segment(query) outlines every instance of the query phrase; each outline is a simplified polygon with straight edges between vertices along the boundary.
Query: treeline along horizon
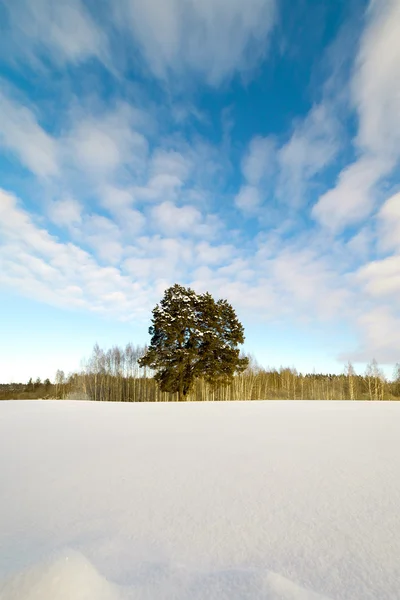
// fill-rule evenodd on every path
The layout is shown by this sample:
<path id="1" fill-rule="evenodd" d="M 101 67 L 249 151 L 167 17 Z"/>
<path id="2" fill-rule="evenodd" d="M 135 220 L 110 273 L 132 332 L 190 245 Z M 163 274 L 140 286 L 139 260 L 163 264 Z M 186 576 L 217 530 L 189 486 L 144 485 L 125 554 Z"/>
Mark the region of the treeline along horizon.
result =
<path id="1" fill-rule="evenodd" d="M 248 354 L 249 364 L 245 371 L 234 376 L 230 384 L 213 387 L 200 377 L 197 381 L 185 401 L 278 400 L 400 400 L 400 364 L 397 363 L 392 381 L 388 381 L 374 359 L 368 366 L 364 374 L 357 374 L 350 362 L 345 366 L 342 374 L 300 373 L 293 367 L 262 368 L 252 356 Z M 48 378 L 42 382 L 39 378 L 25 383 L 0 384 L 0 399 L 33 399 L 37 398 L 52 399 L 86 399 L 95 401 L 126 402 L 155 402 L 178 401 L 178 394 L 174 393 L 161 392 L 153 372 L 148 368 L 139 366 L 138 361 L 145 353 L 148 347 L 129 344 L 124 348 L 117 346 L 104 350 L 95 344 L 91 356 L 84 361 L 81 371 L 66 376 L 62 370 L 58 370 L 53 384 Z"/>

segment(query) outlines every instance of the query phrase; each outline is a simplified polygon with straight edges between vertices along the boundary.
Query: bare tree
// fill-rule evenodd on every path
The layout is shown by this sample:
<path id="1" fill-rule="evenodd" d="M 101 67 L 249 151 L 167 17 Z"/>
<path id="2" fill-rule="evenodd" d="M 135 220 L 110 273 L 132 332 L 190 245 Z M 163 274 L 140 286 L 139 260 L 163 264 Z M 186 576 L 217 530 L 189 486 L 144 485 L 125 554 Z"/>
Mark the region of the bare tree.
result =
<path id="1" fill-rule="evenodd" d="M 353 366 L 351 362 L 349 360 L 345 368 L 345 373 L 348 379 L 349 394 L 350 400 L 355 400 L 355 378 L 356 374 Z"/>

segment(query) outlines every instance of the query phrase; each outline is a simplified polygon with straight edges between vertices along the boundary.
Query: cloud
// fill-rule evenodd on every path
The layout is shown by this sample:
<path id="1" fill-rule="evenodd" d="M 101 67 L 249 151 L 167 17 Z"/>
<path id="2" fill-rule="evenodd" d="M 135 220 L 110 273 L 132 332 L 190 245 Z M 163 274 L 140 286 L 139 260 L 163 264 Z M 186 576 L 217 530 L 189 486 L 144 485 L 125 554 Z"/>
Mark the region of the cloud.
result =
<path id="1" fill-rule="evenodd" d="M 73 198 L 65 198 L 65 199 L 53 201 L 48 205 L 48 213 L 50 220 L 59 226 L 68 228 L 72 225 L 75 225 L 81 222 L 82 205 L 78 201 Z"/>
<path id="2" fill-rule="evenodd" d="M 399 361 L 399 343 L 398 332 L 400 328 L 400 315 L 394 313 L 388 306 L 377 306 L 362 314 L 357 320 L 356 324 L 359 334 L 360 343 L 358 349 L 353 352 L 341 354 L 338 358 L 340 360 L 350 360 L 356 362 L 370 362 L 373 357 L 380 363 L 387 364 L 393 364 Z"/>
<path id="3" fill-rule="evenodd" d="M 197 243 L 194 249 L 194 257 L 196 262 L 202 265 L 217 265 L 222 263 L 229 262 L 236 253 L 236 249 L 231 244 L 222 244 L 218 246 L 213 246 L 206 241 L 202 241 Z"/>
<path id="4" fill-rule="evenodd" d="M 336 187 L 322 195 L 312 209 L 312 216 L 323 226 L 332 231 L 338 231 L 350 225 L 359 223 L 369 216 L 375 204 L 374 187 L 381 176 L 388 172 L 387 165 L 377 157 L 364 156 L 356 162 L 349 166 L 340 173 Z"/>
<path id="5" fill-rule="evenodd" d="M 400 192 L 388 198 L 382 206 L 378 214 L 378 244 L 382 251 L 395 251 L 400 252 Z"/>
<path id="6" fill-rule="evenodd" d="M 135 280 L 144 281 L 148 280 L 155 281 L 160 280 L 169 281 L 184 280 L 186 276 L 187 267 L 194 261 L 193 244 L 192 240 L 184 239 L 162 238 L 159 234 L 151 237 L 145 236 L 138 239 L 135 247 L 131 248 L 132 257 L 127 258 L 124 262 L 124 268 Z"/>
<path id="7" fill-rule="evenodd" d="M 360 268 L 356 275 L 359 284 L 362 285 L 364 291 L 371 297 L 396 301 L 400 295 L 400 255 L 388 257 L 382 260 L 375 261 L 368 263 Z"/>
<path id="8" fill-rule="evenodd" d="M 4 0 L 10 21 L 10 25 L 4 39 L 11 51 L 10 56 L 27 60 L 36 64 L 43 60 L 43 64 L 49 61 L 60 63 L 80 63 L 94 56 L 103 61 L 107 59 L 107 41 L 105 36 L 97 26 L 80 0 L 68 0 L 68 2 L 57 0 L 20 0 L 16 2 L 12 0 Z"/>
<path id="9" fill-rule="evenodd" d="M 269 195 L 275 185 L 274 194 L 277 200 L 293 207 L 301 205 L 304 201 L 307 189 L 312 179 L 325 168 L 330 165 L 340 149 L 341 143 L 341 128 L 338 120 L 335 115 L 333 106 L 327 100 L 313 106 L 305 118 L 295 124 L 289 141 L 278 148 L 275 138 L 255 136 L 251 141 L 242 162 L 242 172 L 245 182 L 235 199 L 236 206 L 245 213 L 256 214 L 263 200 Z M 270 206 L 268 214 L 271 220 L 273 210 Z"/>
<path id="10" fill-rule="evenodd" d="M 356 63 L 356 69 L 352 87 L 353 99 L 358 111 L 360 121 L 357 142 L 360 148 L 387 158 L 398 158 L 400 154 L 400 113 L 399 109 L 400 87 L 400 5 L 398 0 L 372 0 L 367 11 L 368 23 L 361 44 Z"/>
<path id="11" fill-rule="evenodd" d="M 136 113 L 127 104 L 121 103 L 113 110 L 105 111 L 98 115 L 75 115 L 72 129 L 65 140 L 69 153 L 69 159 L 76 167 L 90 176 L 103 179 L 107 179 L 117 170 L 125 165 L 132 171 L 138 173 L 142 172 L 147 163 L 148 143 L 145 137 L 135 129 Z"/>
<path id="12" fill-rule="evenodd" d="M 340 318 L 359 328 L 365 343 L 359 351 L 382 360 L 381 356 L 393 358 L 396 346 L 392 334 L 386 344 L 389 318 L 392 326 L 396 324 L 395 308 L 400 291 L 400 264 L 392 259 L 369 264 L 355 272 L 345 273 L 343 255 L 348 254 L 348 249 L 344 242 L 336 242 L 327 248 L 321 236 L 307 234 L 289 242 L 278 235 L 272 246 L 268 236 L 256 239 L 254 247 L 226 243 L 205 241 L 203 234 L 196 238 L 197 232 L 208 223 L 194 207 L 178 207 L 169 203 L 151 208 L 158 213 L 164 235 L 142 236 L 137 234 L 126 243 L 123 230 L 112 221 L 100 215 L 81 215 L 81 222 L 71 226 L 74 242 L 63 243 L 43 229 L 21 208 L 16 197 L 2 190 L 0 196 L 0 284 L 16 289 L 23 294 L 54 305 L 109 314 L 126 321 L 146 316 L 165 288 L 177 280 L 202 291 L 208 290 L 219 297 L 225 297 L 250 318 L 257 310 L 257 319 L 264 321 L 284 319 L 296 322 L 307 320 L 328 321 Z M 382 327 L 377 329 L 371 317 L 383 302 L 387 311 L 382 315 Z M 375 340 L 380 354 L 373 352 L 369 340 Z M 69 214 L 66 206 L 60 205 L 60 215 Z M 92 249 L 94 254 L 82 249 L 78 243 Z M 106 263 L 101 265 L 95 256 Z"/>
<path id="13" fill-rule="evenodd" d="M 312 248 L 310 242 L 304 250 L 299 247 L 291 247 L 281 250 L 272 262 L 271 267 L 273 279 L 285 295 L 289 303 L 291 302 L 301 314 L 306 315 L 307 308 L 315 311 L 321 319 L 335 318 L 345 309 L 351 295 L 346 280 L 338 271 L 334 269 L 332 257 L 321 256 L 316 248 Z"/>
<path id="14" fill-rule="evenodd" d="M 371 227 L 366 226 L 361 229 L 347 242 L 346 246 L 350 253 L 356 257 L 360 261 L 364 261 L 368 258 L 373 247 L 374 237 L 373 230 L 372 232 Z"/>
<path id="15" fill-rule="evenodd" d="M 261 197 L 258 188 L 253 186 L 248 185 L 246 186 L 242 186 L 238 194 L 235 198 L 235 206 L 245 213 L 250 214 L 255 212 L 261 203 Z"/>
<path id="16" fill-rule="evenodd" d="M 173 150 L 169 151 L 159 148 L 154 151 L 151 159 L 150 170 L 152 177 L 156 177 L 162 175 L 168 175 L 172 177 L 175 177 L 183 183 L 188 178 L 191 168 L 191 162 L 179 152 Z"/>
<path id="17" fill-rule="evenodd" d="M 145 286 L 138 286 L 114 267 L 99 265 L 89 253 L 72 243 L 62 243 L 34 223 L 31 218 L 19 205 L 17 197 L 0 189 L 0 284 L 16 289 L 23 294 L 54 305 L 70 308 L 77 308 L 124 317 L 142 314 L 143 309 L 149 305 L 149 298 L 154 299 L 152 291 L 148 292 Z M 90 225 L 93 235 L 105 224 L 93 221 Z"/>
<path id="18" fill-rule="evenodd" d="M 255 186 L 259 185 L 262 180 L 272 173 L 275 160 L 275 143 L 272 138 L 256 136 L 251 141 L 249 145 L 248 151 L 242 162 L 242 172 L 244 176 L 249 184 Z"/>
<path id="19" fill-rule="evenodd" d="M 119 227 L 111 220 L 101 215 L 94 214 L 84 216 L 82 224 L 77 230 L 78 238 L 84 245 L 88 246 L 94 250 L 98 258 L 107 264 L 115 264 L 119 262 L 123 256 L 124 250 L 121 241 L 121 233 Z"/>
<path id="20" fill-rule="evenodd" d="M 249 0 L 245 3 L 240 0 L 152 0 L 145 2 L 139 0 L 124 0 L 115 9 L 119 27 L 126 26 L 132 33 L 133 39 L 140 49 L 148 66 L 156 77 L 164 79 L 171 73 L 177 76 L 196 73 L 204 77 L 209 84 L 216 85 L 238 72 L 245 72 L 255 66 L 266 53 L 268 38 L 276 16 L 275 0 Z"/>
<path id="21" fill-rule="evenodd" d="M 143 213 L 131 206 L 135 199 L 133 189 L 111 186 L 105 186 L 101 191 L 101 204 L 112 216 L 114 220 L 118 225 L 121 235 L 125 241 L 131 240 L 132 236 L 136 236 L 144 227 L 146 223 L 146 219 Z"/>
<path id="22" fill-rule="evenodd" d="M 22 164 L 37 176 L 42 178 L 55 177 L 59 172 L 57 141 L 39 125 L 38 118 L 31 109 L 12 98 L 4 92 L 0 91 L 0 145 L 18 157 Z"/>
<path id="23" fill-rule="evenodd" d="M 241 168 L 245 183 L 240 189 L 234 200 L 236 207 L 244 213 L 248 215 L 257 214 L 259 208 L 265 195 L 263 189 L 263 185 L 267 184 L 268 177 L 272 175 L 275 167 L 275 143 L 273 139 L 267 137 L 255 136 L 250 142 L 246 153 L 243 158 Z"/>
<path id="24" fill-rule="evenodd" d="M 190 232 L 194 233 L 202 220 L 202 215 L 194 206 L 187 206 L 179 207 L 168 201 L 166 201 L 153 208 L 152 215 L 156 225 L 164 234 L 171 235 Z"/>
<path id="25" fill-rule="evenodd" d="M 297 123 L 290 139 L 278 152 L 278 161 L 280 170 L 277 194 L 286 204 L 297 205 L 303 200 L 308 184 L 312 178 L 330 164 L 337 154 L 340 147 L 340 137 L 341 129 L 338 121 L 334 114 L 333 108 L 327 101 L 314 106 L 303 121 Z"/>
<path id="26" fill-rule="evenodd" d="M 400 26 L 400 6 L 397 0 L 372 0 L 367 11 L 367 25 L 362 37 L 355 65 L 351 89 L 353 102 L 358 112 L 359 126 L 355 142 L 359 157 L 356 162 L 345 168 L 339 176 L 337 185 L 320 198 L 313 211 L 313 216 L 323 225 L 339 231 L 349 225 L 363 221 L 371 212 L 375 205 L 375 187 L 383 177 L 389 175 L 400 158 L 400 114 L 398 108 L 398 100 L 400 96 L 400 39 L 398 33 Z"/>
<path id="27" fill-rule="evenodd" d="M 394 255 L 381 260 L 375 260 L 367 263 L 358 268 L 352 275 L 351 279 L 357 300 L 354 304 L 352 322 L 358 335 L 359 345 L 355 351 L 346 355 L 346 359 L 358 362 L 369 362 L 373 357 L 379 362 L 388 364 L 399 362 L 400 346 L 398 331 L 400 326 L 400 311 L 398 299 L 400 295 L 400 255 Z M 338 358 L 344 358 L 344 354 Z"/>

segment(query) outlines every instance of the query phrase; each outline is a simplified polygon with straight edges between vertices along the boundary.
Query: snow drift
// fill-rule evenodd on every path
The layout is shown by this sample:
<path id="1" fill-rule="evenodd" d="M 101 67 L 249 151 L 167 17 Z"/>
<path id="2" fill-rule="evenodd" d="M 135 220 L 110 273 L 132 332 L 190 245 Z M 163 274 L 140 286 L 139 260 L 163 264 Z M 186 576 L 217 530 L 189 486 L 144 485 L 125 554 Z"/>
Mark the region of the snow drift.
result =
<path id="1" fill-rule="evenodd" d="M 230 600 L 235 597 L 244 600 L 326 600 L 322 596 L 303 590 L 292 582 L 277 574 L 271 573 L 265 575 L 250 570 L 200 573 L 190 572 L 183 569 L 155 569 L 155 573 L 149 574 L 137 584 L 124 587 L 109 583 L 81 553 L 70 550 L 57 559 L 28 569 L 0 583 L 0 592 L 2 600 L 165 600 L 203 600 L 211 598 L 222 600 Z"/>

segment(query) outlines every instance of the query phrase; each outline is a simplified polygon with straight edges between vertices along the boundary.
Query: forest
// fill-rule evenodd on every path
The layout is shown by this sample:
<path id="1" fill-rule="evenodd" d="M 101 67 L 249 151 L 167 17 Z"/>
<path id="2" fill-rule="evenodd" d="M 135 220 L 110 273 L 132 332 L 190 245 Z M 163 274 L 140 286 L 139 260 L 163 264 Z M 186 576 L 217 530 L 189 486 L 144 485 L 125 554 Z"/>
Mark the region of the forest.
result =
<path id="1" fill-rule="evenodd" d="M 261 367 L 252 355 L 247 355 L 249 364 L 245 371 L 235 375 L 229 385 L 213 386 L 201 378 L 197 379 L 192 390 L 187 397 L 187 401 L 272 400 L 400 400 L 400 364 L 396 365 L 392 380 L 387 380 L 376 361 L 372 360 L 363 374 L 357 374 L 351 363 L 345 365 L 342 374 L 300 373 L 293 367 L 267 368 Z M 145 354 L 147 347 L 136 346 L 129 344 L 124 348 L 117 346 L 104 350 L 96 344 L 90 357 L 84 361 L 81 371 L 67 375 L 61 370 L 57 371 L 54 382 L 29 379 L 28 383 L 0 384 L 0 399 L 83 399 L 97 401 L 120 402 L 156 402 L 177 401 L 179 394 L 173 393 L 161 392 L 152 372 L 148 367 L 140 367 L 138 361 Z"/>

